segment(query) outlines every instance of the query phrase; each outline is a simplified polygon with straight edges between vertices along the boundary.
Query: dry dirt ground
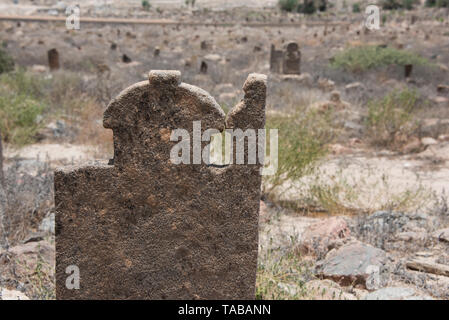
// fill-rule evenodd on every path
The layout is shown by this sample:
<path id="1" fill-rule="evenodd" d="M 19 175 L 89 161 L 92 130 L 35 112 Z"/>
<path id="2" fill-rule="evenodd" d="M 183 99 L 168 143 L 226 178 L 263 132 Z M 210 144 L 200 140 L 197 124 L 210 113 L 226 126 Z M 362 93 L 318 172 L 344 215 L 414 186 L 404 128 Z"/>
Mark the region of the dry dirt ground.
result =
<path id="1" fill-rule="evenodd" d="M 249 72 L 267 73 L 269 81 L 267 114 L 286 113 L 298 103 L 311 105 L 329 100 L 330 90 L 338 90 L 348 106 L 334 117 L 340 131 L 330 145 L 331 152 L 320 161 L 318 171 L 297 181 L 287 181 L 278 189 L 275 200 L 266 198 L 261 204 L 260 239 L 260 262 L 258 278 L 258 297 L 270 299 L 449 299 L 449 214 L 446 193 L 449 188 L 449 96 L 440 95 L 435 88 L 442 84 L 449 85 L 449 15 L 447 10 L 424 9 L 398 13 L 382 13 L 388 16 L 380 30 L 365 33 L 361 27 L 363 16 L 340 9 L 306 18 L 321 25 L 307 25 L 304 16 L 281 13 L 275 6 L 277 1 L 248 1 L 245 8 L 239 7 L 239 1 L 198 1 L 195 10 L 155 0 L 149 12 L 142 10 L 140 1 L 86 1 L 81 4 L 81 15 L 95 17 L 142 17 L 189 22 L 227 22 L 227 27 L 115 25 L 82 24 L 80 30 L 67 30 L 63 24 L 0 21 L 0 39 L 17 64 L 42 77 L 56 77 L 62 73 L 77 75 L 87 92 L 94 91 L 101 104 L 91 120 L 94 132 L 101 132 L 101 115 L 108 101 L 129 85 L 144 80 L 151 69 L 181 69 L 183 81 L 206 89 L 226 111 L 242 98 L 241 87 Z M 53 209 L 36 214 L 39 220 L 24 231 L 11 249 L 0 256 L 0 287 L 4 287 L 2 297 L 19 298 L 53 298 L 54 237 L 51 228 Z M 420 116 L 423 123 L 418 139 L 418 152 L 371 146 L 363 132 L 367 102 L 392 90 L 406 87 L 416 90 L 432 103 Z M 69 135 L 56 135 L 55 118 L 43 129 L 41 142 L 20 148 L 5 146 L 6 170 L 14 167 L 21 177 L 31 175 L 47 181 L 40 164 L 59 165 L 111 158 L 111 136 L 89 142 Z M 329 59 L 345 48 L 367 43 L 407 49 L 425 56 L 436 66 L 432 71 L 418 67 L 413 70 L 412 81 L 404 79 L 403 69 L 391 68 L 357 75 L 329 68 Z M 289 41 L 297 41 L 302 54 L 301 71 L 308 76 L 288 81 L 279 75 L 270 73 L 269 63 L 270 45 L 280 47 Z M 3 0 L 0 6 L 2 14 L 27 15 L 63 15 L 61 9 L 51 1 L 21 1 L 17 6 Z M 328 194 L 325 210 L 303 210 L 291 204 L 309 192 L 311 186 L 318 186 Z M 51 74 L 47 66 L 47 50 L 58 48 L 62 69 Z M 286 277 L 280 271 L 286 264 L 290 268 L 292 254 L 297 273 Z M 261 27 L 242 27 L 246 22 L 271 22 L 285 25 Z M 366 261 L 367 270 L 340 261 Z M 64 118 L 61 130 L 72 130 L 69 119 Z M 199 72 L 202 61 L 208 64 L 207 74 Z M 346 86 L 356 82 L 363 84 L 352 90 Z M 19 268 L 21 258 L 28 268 Z M 412 16 L 418 16 L 417 21 L 411 24 Z M 303 25 L 288 26 L 292 21 Z M 51 199 L 51 191 L 45 194 Z"/>

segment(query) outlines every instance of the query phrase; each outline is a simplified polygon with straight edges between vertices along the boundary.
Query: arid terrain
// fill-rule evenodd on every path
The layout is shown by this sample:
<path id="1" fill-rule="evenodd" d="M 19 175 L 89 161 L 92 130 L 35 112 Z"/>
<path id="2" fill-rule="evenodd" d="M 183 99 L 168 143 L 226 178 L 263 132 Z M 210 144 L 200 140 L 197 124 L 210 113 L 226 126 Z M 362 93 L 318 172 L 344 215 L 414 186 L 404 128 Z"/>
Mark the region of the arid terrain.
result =
<path id="1" fill-rule="evenodd" d="M 279 129 L 279 165 L 277 174 L 263 177 L 259 227 L 259 256 L 256 299 L 449 299 L 449 81 L 449 7 L 428 7 L 418 1 L 412 10 L 381 10 L 380 29 L 369 30 L 363 26 L 365 2 L 330 1 L 327 10 L 309 15 L 282 10 L 274 0 L 241 1 L 197 0 L 194 6 L 164 1 L 149 1 L 150 7 L 144 7 L 141 1 L 82 1 L 20 0 L 18 5 L 8 0 L 0 1 L 0 129 L 2 137 L 4 183 L 0 182 L 0 299 L 54 299 L 54 213 L 53 169 L 60 166 L 113 158 L 112 133 L 103 127 L 103 113 L 111 99 L 130 85 L 148 79 L 149 70 L 181 70 L 183 82 L 197 86 L 209 92 L 226 113 L 243 98 L 242 85 L 249 74 L 254 72 L 268 75 L 266 126 Z M 280 74 L 270 68 L 271 45 L 281 49 L 290 42 L 297 42 L 301 54 L 300 74 Z M 65 17 L 65 6 L 80 3 L 81 21 L 80 30 L 68 30 L 64 22 L 34 22 L 3 19 L 6 15 Z M 158 22 L 151 24 L 82 22 L 83 17 L 142 19 Z M 55 48 L 59 54 L 59 69 L 49 70 L 48 51 Z M 10 58 L 15 62 L 13 67 L 6 67 Z"/>

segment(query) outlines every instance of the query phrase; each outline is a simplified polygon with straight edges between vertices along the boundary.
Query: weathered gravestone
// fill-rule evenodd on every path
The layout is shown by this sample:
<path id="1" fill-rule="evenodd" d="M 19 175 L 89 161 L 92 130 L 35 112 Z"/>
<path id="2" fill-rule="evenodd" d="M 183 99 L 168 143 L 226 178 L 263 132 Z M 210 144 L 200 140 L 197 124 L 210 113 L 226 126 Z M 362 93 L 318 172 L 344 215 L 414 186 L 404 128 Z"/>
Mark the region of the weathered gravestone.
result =
<path id="1" fill-rule="evenodd" d="M 48 59 L 50 70 L 58 70 L 60 67 L 59 58 L 59 54 L 57 50 L 56 48 L 50 50 L 46 53 L 48 54 Z"/>
<path id="2" fill-rule="evenodd" d="M 271 45 L 270 58 L 270 71 L 274 73 L 280 73 L 282 68 L 283 51 L 281 50 L 276 50 L 275 45 Z"/>
<path id="3" fill-rule="evenodd" d="M 251 74 L 244 85 L 244 98 L 226 117 L 221 108 L 208 93 L 199 88 L 180 82 L 180 73 L 176 71 L 151 71 L 148 80 L 135 84 L 122 92 L 109 105 L 104 115 L 104 126 L 113 130 L 114 140 L 114 164 L 64 168 L 55 172 L 56 234 L 56 291 L 58 299 L 253 299 L 255 294 L 258 242 L 258 219 L 261 177 L 259 171 L 261 164 L 216 166 L 204 164 L 173 164 L 170 160 L 170 151 L 177 142 L 170 141 L 171 131 L 181 127 L 194 134 L 193 121 L 201 121 L 201 132 L 211 127 L 220 130 L 226 128 L 265 128 L 266 75 Z M 66 282 L 73 284 L 74 266 L 79 268 L 79 289 L 67 289 Z"/>
<path id="4" fill-rule="evenodd" d="M 291 42 L 287 44 L 285 54 L 284 52 L 283 69 L 283 73 L 286 74 L 300 74 L 300 67 L 301 53 L 300 53 L 298 44 L 294 42 Z"/>

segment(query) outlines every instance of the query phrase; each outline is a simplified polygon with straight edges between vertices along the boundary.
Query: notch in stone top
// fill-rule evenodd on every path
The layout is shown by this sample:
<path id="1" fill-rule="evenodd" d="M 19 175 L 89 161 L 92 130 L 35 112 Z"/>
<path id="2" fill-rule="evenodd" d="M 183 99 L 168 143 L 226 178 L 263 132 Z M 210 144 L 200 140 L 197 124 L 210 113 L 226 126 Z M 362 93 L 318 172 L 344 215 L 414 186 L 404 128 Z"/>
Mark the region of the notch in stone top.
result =
<path id="1" fill-rule="evenodd" d="M 267 76 L 262 74 L 252 73 L 248 77 L 243 86 L 244 95 L 244 99 L 233 108 L 228 114 L 226 118 L 226 128 L 231 128 L 235 129 L 239 128 L 243 130 L 248 129 L 262 129 L 265 125 L 265 108 L 266 102 L 267 80 Z"/>

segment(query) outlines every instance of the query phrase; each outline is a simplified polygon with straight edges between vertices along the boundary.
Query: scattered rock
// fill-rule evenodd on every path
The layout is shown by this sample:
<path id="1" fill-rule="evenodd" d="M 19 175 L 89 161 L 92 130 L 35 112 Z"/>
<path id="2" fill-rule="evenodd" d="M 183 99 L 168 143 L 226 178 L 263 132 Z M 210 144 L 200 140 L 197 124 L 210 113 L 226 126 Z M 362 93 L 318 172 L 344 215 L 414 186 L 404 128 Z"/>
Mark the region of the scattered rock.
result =
<path id="1" fill-rule="evenodd" d="M 427 233 L 425 232 L 415 232 L 410 231 L 406 232 L 403 232 L 399 233 L 396 235 L 396 239 L 400 241 L 410 242 L 414 241 L 415 242 L 424 242 L 427 238 Z"/>
<path id="2" fill-rule="evenodd" d="M 296 82 L 303 85 L 307 86 L 311 86 L 313 81 L 312 76 L 308 73 L 303 73 L 299 75 L 294 74 L 282 75 L 280 77 L 281 80 L 287 82 Z"/>
<path id="3" fill-rule="evenodd" d="M 19 291 L 15 290 L 9 290 L 5 288 L 4 288 L 0 290 L 0 300 L 30 300 L 25 294 Z"/>
<path id="4" fill-rule="evenodd" d="M 426 146 L 430 145 L 434 145 L 438 143 L 438 141 L 430 137 L 423 137 L 421 140 L 422 145 Z"/>
<path id="5" fill-rule="evenodd" d="M 364 129 L 364 126 L 352 121 L 345 121 L 344 124 L 344 128 L 347 129 L 356 131 L 360 133 L 362 133 Z"/>
<path id="6" fill-rule="evenodd" d="M 384 286 L 388 283 L 389 277 L 387 262 L 387 257 L 384 251 L 360 242 L 354 242 L 345 245 L 339 249 L 330 251 L 324 260 L 317 263 L 317 273 L 319 277 L 332 280 L 343 286 L 350 286 L 348 285 L 360 286 L 369 290 L 375 290 Z"/>
<path id="7" fill-rule="evenodd" d="M 331 144 L 330 146 L 329 144 L 329 149 L 332 154 L 337 155 L 349 154 L 353 153 L 353 150 L 340 144 Z"/>
<path id="8" fill-rule="evenodd" d="M 33 232 L 25 238 L 22 242 L 24 244 L 30 243 L 33 242 L 38 242 L 44 240 L 44 235 L 43 233 Z"/>
<path id="9" fill-rule="evenodd" d="M 39 231 L 43 231 L 42 232 L 54 234 L 55 232 L 55 216 L 54 212 L 50 212 L 42 221 L 39 227 Z"/>
<path id="10" fill-rule="evenodd" d="M 385 249 L 392 240 L 397 240 L 399 234 L 407 232 L 416 232 L 417 234 L 431 228 L 438 223 L 434 218 L 424 213 L 408 213 L 385 211 L 378 211 L 367 217 L 361 217 L 356 228 L 359 235 L 360 239 L 373 245 L 380 248 Z M 402 234 L 404 237 L 413 235 L 411 234 Z"/>
<path id="11" fill-rule="evenodd" d="M 445 228 L 447 229 L 441 229 L 434 232 L 433 231 L 432 237 L 440 241 L 447 242 L 449 243 L 449 228 Z"/>
<path id="12" fill-rule="evenodd" d="M 421 158 L 438 159 L 445 161 L 449 160 L 449 142 L 443 142 L 435 145 L 432 145 L 428 146 L 426 150 L 418 154 L 417 157 Z"/>
<path id="13" fill-rule="evenodd" d="M 421 140 L 415 137 L 412 137 L 409 142 L 404 145 L 401 149 L 401 152 L 405 154 L 418 152 L 422 150 L 422 147 Z"/>
<path id="14" fill-rule="evenodd" d="M 48 68 L 46 66 L 42 65 L 34 65 L 31 67 L 31 71 L 33 72 L 40 73 L 44 73 L 48 71 Z"/>
<path id="15" fill-rule="evenodd" d="M 367 294 L 364 296 L 363 300 L 433 300 L 433 298 L 429 296 L 418 293 L 415 289 L 406 287 L 386 287 L 388 288 L 383 288 Z"/>
<path id="16" fill-rule="evenodd" d="M 221 60 L 221 56 L 217 54 L 209 54 L 205 56 L 204 55 L 204 59 L 212 62 L 217 62 Z"/>
<path id="17" fill-rule="evenodd" d="M 441 84 L 437 86 L 437 92 L 440 93 L 447 93 L 445 94 L 449 93 L 449 85 L 443 85 Z"/>
<path id="18" fill-rule="evenodd" d="M 446 276 L 449 277 L 449 266 L 444 264 L 437 263 L 433 259 L 429 258 L 417 258 L 406 262 L 406 265 L 408 269 L 424 272 L 433 274 Z"/>
<path id="19" fill-rule="evenodd" d="M 345 90 L 348 92 L 355 91 L 365 90 L 366 89 L 364 85 L 360 82 L 353 82 L 355 83 L 351 83 L 345 86 Z"/>
<path id="20" fill-rule="evenodd" d="M 294 297 L 298 294 L 298 288 L 296 285 L 280 282 L 278 282 L 277 285 L 279 289 L 280 289 L 289 295 L 289 296 Z"/>
<path id="21" fill-rule="evenodd" d="M 122 57 L 122 62 L 124 63 L 128 63 L 132 62 L 131 58 L 129 56 L 125 54 L 123 54 Z"/>
<path id="22" fill-rule="evenodd" d="M 430 99 L 431 100 L 435 103 L 438 104 L 440 104 L 444 105 L 449 103 L 449 98 L 448 98 L 441 96 L 437 96 Z"/>
<path id="23" fill-rule="evenodd" d="M 449 133 L 449 119 L 427 118 L 428 119 L 423 119 L 421 125 L 421 131 L 422 135 L 426 136 L 433 137 L 441 133 Z"/>
<path id="24" fill-rule="evenodd" d="M 328 110 L 338 110 L 340 111 L 348 108 L 350 104 L 346 102 L 341 100 L 339 91 L 333 90 L 330 95 L 330 100 L 317 102 L 311 105 L 310 108 L 311 110 L 315 110 L 319 112 L 325 112 Z"/>
<path id="25" fill-rule="evenodd" d="M 153 55 L 154 53 L 154 57 L 159 57 L 160 53 L 160 51 L 161 51 L 159 47 L 155 47 L 154 51 Z"/>
<path id="26" fill-rule="evenodd" d="M 342 288 L 336 283 L 330 280 L 324 279 L 326 280 L 314 280 L 310 281 L 305 284 L 305 289 L 310 298 L 314 300 L 356 300 L 355 296 L 342 290 Z"/>
<path id="27" fill-rule="evenodd" d="M 323 78 L 318 80 L 318 86 L 321 90 L 326 91 L 331 91 L 335 89 L 335 82 L 331 80 Z"/>
<path id="28" fill-rule="evenodd" d="M 350 231 L 346 222 L 342 217 L 331 217 L 331 218 L 320 221 L 308 227 L 303 234 L 301 241 L 301 251 L 306 253 L 325 254 L 330 250 L 341 246 L 350 235 Z"/>

